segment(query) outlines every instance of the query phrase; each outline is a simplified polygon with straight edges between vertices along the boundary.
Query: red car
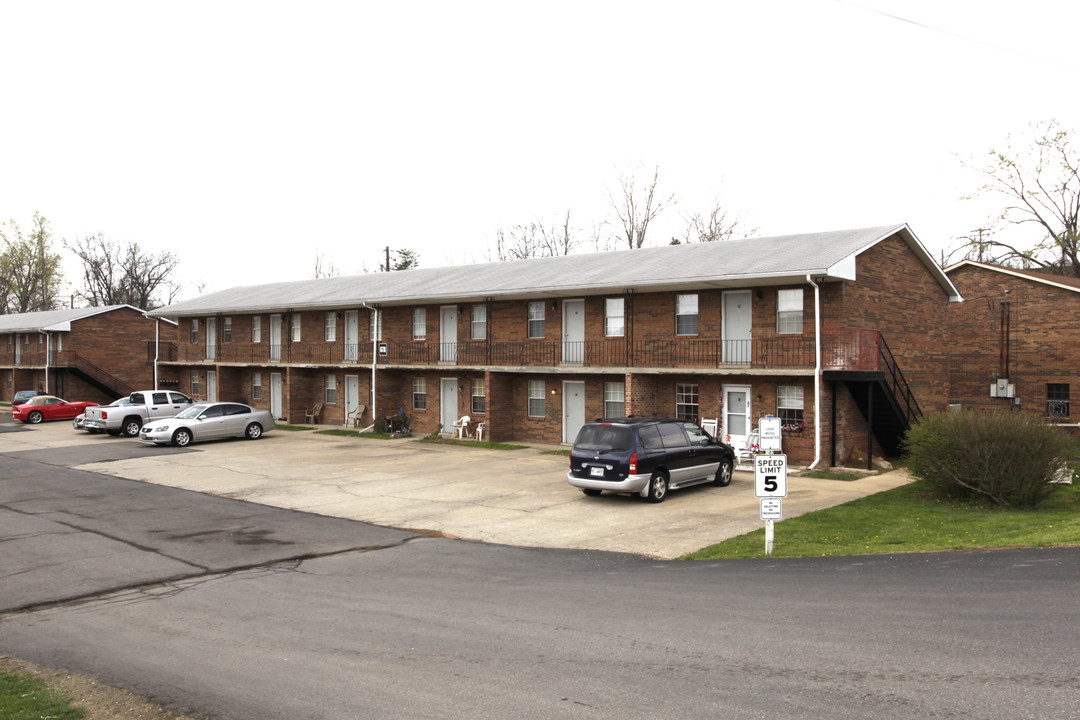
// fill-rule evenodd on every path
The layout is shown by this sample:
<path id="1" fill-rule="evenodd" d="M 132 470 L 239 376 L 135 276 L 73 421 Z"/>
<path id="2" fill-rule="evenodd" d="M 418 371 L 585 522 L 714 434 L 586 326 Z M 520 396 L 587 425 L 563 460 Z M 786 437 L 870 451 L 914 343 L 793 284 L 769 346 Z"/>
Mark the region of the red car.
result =
<path id="1" fill-rule="evenodd" d="M 98 403 L 81 401 L 69 402 L 51 395 L 41 395 L 32 398 L 24 404 L 12 408 L 12 419 L 35 424 L 48 420 L 71 419 L 83 413 L 86 407 L 99 405 Z"/>

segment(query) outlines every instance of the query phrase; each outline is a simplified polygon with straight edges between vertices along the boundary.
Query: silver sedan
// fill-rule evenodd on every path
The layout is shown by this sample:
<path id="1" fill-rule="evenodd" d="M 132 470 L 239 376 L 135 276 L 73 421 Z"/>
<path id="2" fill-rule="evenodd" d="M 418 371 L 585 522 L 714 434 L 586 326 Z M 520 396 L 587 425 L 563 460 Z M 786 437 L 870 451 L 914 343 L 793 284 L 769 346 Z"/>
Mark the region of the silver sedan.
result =
<path id="1" fill-rule="evenodd" d="M 174 417 L 162 420 L 148 422 L 139 433 L 139 440 L 160 445 L 171 443 L 183 447 L 197 441 L 236 437 L 243 437 L 254 440 L 277 427 L 271 413 L 241 403 L 218 402 L 214 403 L 197 403 L 187 408 Z"/>

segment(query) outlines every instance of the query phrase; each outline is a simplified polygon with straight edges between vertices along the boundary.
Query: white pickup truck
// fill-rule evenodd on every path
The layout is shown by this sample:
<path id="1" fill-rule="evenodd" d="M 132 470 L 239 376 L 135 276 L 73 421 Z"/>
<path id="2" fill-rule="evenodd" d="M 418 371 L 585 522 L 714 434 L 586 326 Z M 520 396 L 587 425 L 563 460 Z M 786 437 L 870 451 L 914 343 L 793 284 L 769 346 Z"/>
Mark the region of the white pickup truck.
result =
<path id="1" fill-rule="evenodd" d="M 173 391 L 149 390 L 131 393 L 129 397 L 112 406 L 95 406 L 87 408 L 83 422 L 83 429 L 90 431 L 105 432 L 111 435 L 124 435 L 128 437 L 136 437 L 144 424 L 149 421 L 173 417 L 193 403 L 192 399 L 182 393 Z"/>

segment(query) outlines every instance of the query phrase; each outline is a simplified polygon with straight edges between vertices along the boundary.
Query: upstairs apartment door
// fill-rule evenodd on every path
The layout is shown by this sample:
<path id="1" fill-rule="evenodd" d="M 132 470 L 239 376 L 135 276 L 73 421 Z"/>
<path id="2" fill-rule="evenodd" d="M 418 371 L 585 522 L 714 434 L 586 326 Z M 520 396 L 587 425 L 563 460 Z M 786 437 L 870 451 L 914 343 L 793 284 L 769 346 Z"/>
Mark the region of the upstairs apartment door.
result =
<path id="1" fill-rule="evenodd" d="M 345 345 L 344 356 L 346 362 L 354 363 L 358 360 L 359 350 L 359 311 L 355 310 L 345 311 Z"/>
<path id="2" fill-rule="evenodd" d="M 563 363 L 584 363 L 585 332 L 584 305 L 584 300 L 568 300 L 563 302 L 563 348 L 562 359 Z"/>
<path id="3" fill-rule="evenodd" d="M 723 353 L 723 363 L 750 363 L 752 356 L 752 334 L 751 291 L 726 291 L 723 295 L 722 337 Z"/>
<path id="4" fill-rule="evenodd" d="M 281 360 L 282 338 L 282 316 L 279 314 L 270 315 L 270 360 L 276 362 Z"/>
<path id="5" fill-rule="evenodd" d="M 206 323 L 206 359 L 211 361 L 216 360 L 216 318 L 207 318 Z"/>
<path id="6" fill-rule="evenodd" d="M 442 306 L 440 310 L 440 362 L 457 363 L 457 306 Z"/>

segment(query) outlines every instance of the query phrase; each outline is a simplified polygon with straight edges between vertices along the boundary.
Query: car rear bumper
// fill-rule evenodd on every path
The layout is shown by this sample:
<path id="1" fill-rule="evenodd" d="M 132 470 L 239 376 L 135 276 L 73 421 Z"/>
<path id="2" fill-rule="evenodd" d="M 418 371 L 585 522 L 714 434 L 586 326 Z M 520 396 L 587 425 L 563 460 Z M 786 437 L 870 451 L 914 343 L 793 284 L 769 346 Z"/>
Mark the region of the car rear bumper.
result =
<path id="1" fill-rule="evenodd" d="M 620 481 L 605 480 L 601 478 L 580 477 L 568 471 L 567 476 L 568 483 L 576 488 L 601 490 L 610 492 L 633 493 L 639 493 L 646 489 L 650 479 L 650 475 L 630 475 Z"/>

